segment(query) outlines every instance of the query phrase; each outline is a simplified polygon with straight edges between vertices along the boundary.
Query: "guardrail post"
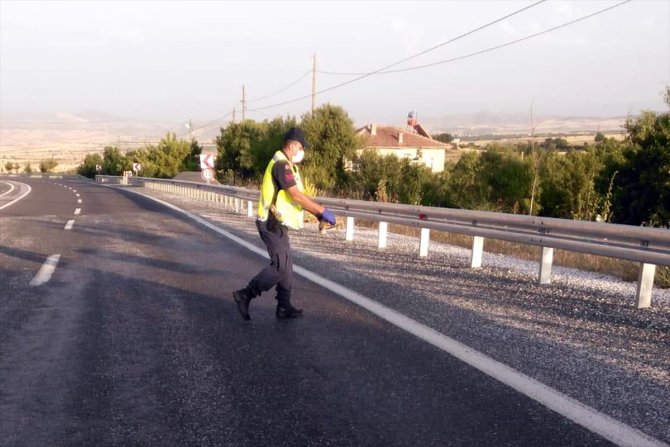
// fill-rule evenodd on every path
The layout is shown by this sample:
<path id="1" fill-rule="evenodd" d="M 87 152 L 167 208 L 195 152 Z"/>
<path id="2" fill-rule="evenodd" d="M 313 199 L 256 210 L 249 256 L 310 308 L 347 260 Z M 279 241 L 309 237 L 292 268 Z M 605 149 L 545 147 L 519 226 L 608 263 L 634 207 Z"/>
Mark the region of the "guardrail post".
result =
<path id="1" fill-rule="evenodd" d="M 484 238 L 480 236 L 474 236 L 473 241 L 471 257 L 471 268 L 481 268 L 482 262 L 483 248 L 484 242 Z"/>
<path id="2" fill-rule="evenodd" d="M 542 257 L 540 265 L 539 278 L 540 284 L 551 284 L 551 274 L 553 259 L 554 249 L 549 247 L 542 247 Z"/>
<path id="3" fill-rule="evenodd" d="M 388 226 L 387 222 L 379 222 L 378 233 L 378 248 L 386 248 L 387 244 L 387 234 Z"/>
<path id="4" fill-rule="evenodd" d="M 253 202 L 249 200 L 248 202 L 247 200 L 247 217 L 251 218 L 252 216 L 253 218 Z"/>
<path id="5" fill-rule="evenodd" d="M 421 230 L 420 237 L 420 243 L 419 256 L 421 257 L 425 257 L 428 255 L 428 251 L 430 235 L 430 229 L 426 228 L 422 228 Z"/>
<path id="6" fill-rule="evenodd" d="M 348 241 L 353 241 L 354 229 L 354 218 L 350 216 L 346 216 L 346 227 L 345 240 Z"/>
<path id="7" fill-rule="evenodd" d="M 653 264 L 641 263 L 640 268 L 637 287 L 637 308 L 648 308 L 651 304 L 651 297 L 656 266 Z"/>
<path id="8" fill-rule="evenodd" d="M 240 213 L 241 204 L 241 200 L 239 198 L 235 198 L 234 201 L 235 211 L 236 213 Z"/>

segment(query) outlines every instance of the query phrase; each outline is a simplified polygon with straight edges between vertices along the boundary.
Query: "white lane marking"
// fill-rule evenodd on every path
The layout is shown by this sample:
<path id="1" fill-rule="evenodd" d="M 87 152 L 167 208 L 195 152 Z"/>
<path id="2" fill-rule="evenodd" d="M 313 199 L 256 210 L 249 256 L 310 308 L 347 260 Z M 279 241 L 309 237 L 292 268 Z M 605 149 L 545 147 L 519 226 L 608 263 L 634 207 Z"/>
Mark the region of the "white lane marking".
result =
<path id="1" fill-rule="evenodd" d="M 81 211 L 81 208 L 76 208 L 74 212 L 74 215 L 79 215 Z"/>
<path id="2" fill-rule="evenodd" d="M 77 192 L 76 197 L 80 197 L 80 194 L 78 193 Z"/>
<path id="3" fill-rule="evenodd" d="M 48 257 L 45 262 L 40 269 L 33 279 L 29 283 L 30 286 L 38 286 L 49 281 L 55 270 L 60 258 L 61 254 L 55 254 Z"/>
<path id="4" fill-rule="evenodd" d="M 64 228 L 64 230 L 71 230 L 75 221 L 76 220 L 68 220 Z"/>
<path id="5" fill-rule="evenodd" d="M 82 199 L 78 199 L 77 202 L 78 203 L 82 203 Z"/>
<path id="6" fill-rule="evenodd" d="M 565 417 L 618 445 L 634 447 L 663 447 L 668 445 L 628 425 L 602 413 L 558 391 L 437 331 L 373 300 L 310 271 L 294 264 L 293 268 L 296 273 L 346 299 L 366 309 L 384 320 L 446 352 Z M 267 252 L 222 229 L 198 216 L 169 203 L 134 191 L 124 190 L 152 200 L 185 215 L 206 227 L 228 238 L 251 251 L 269 259 Z"/>
<path id="7" fill-rule="evenodd" d="M 77 190 L 71 188 L 72 190 L 72 192 L 77 193 Z"/>
<path id="8" fill-rule="evenodd" d="M 22 183 L 19 184 L 26 186 L 28 188 L 26 192 L 25 193 L 14 200 L 4 205 L 0 206 L 0 210 L 1 210 L 17 202 L 25 197 L 30 193 L 32 189 L 29 185 Z"/>
<path id="9" fill-rule="evenodd" d="M 7 191 L 1 194 L 0 195 L 1 196 L 3 196 L 12 192 L 15 188 L 13 184 L 9 182 L 4 181 L 0 181 L 0 183 L 3 183 L 10 186 L 10 189 Z"/>

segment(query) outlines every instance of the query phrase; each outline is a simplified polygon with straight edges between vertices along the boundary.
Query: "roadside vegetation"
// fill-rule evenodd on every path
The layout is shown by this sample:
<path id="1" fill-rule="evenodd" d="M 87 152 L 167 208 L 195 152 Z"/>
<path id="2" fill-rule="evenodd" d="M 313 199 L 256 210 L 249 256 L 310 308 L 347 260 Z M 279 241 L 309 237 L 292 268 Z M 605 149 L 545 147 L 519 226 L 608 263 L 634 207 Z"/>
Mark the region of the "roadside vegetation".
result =
<path id="1" fill-rule="evenodd" d="M 249 120 L 222 128 L 217 139 L 217 176 L 222 183 L 243 186 L 259 186 L 268 159 L 279 148 L 286 129 L 296 125 L 303 127 L 311 147 L 303 164 L 303 173 L 313 194 L 335 197 L 488 211 L 668 228 L 670 221 L 670 89 L 666 87 L 665 100 L 669 110 L 663 113 L 644 111 L 638 116 L 630 116 L 624 126 L 627 136 L 621 141 L 598 134 L 593 142 L 571 148 L 563 138 L 548 138 L 542 143 L 488 144 L 483 151 L 464 153 L 458 161 L 446 164 L 444 172 L 435 174 L 407 159 L 380 155 L 363 147 L 365 143 L 356 136 L 353 122 L 341 107 L 327 104 L 297 119 L 293 117 L 281 117 L 261 122 Z M 94 177 L 96 165 L 101 165 L 103 174 L 118 175 L 131 168 L 133 162 L 142 162 L 142 176 L 169 178 L 184 170 L 197 169 L 200 147 L 196 140 L 186 141 L 169 134 L 157 145 L 123 154 L 117 147 L 105 147 L 104 154 L 88 154 L 77 171 L 83 175 Z M 556 260 L 584 268 L 611 273 L 621 272 L 620 276 L 630 279 L 631 264 L 620 261 L 621 268 L 599 259 L 588 261 L 588 256 L 572 254 L 568 256 L 558 255 Z M 528 248 L 505 248 L 505 244 L 487 244 L 487 247 L 523 257 Z M 656 284 L 670 287 L 670 269 L 658 267 Z M 440 141 L 451 141 L 453 137 L 448 134 L 439 134 Z"/>

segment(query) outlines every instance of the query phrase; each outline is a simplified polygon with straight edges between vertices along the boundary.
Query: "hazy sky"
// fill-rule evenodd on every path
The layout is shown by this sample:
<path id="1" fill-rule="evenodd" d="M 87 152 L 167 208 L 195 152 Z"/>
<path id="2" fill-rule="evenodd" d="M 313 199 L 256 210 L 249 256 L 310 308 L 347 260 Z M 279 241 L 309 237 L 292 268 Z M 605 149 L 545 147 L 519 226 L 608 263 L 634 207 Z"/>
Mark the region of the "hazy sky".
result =
<path id="1" fill-rule="evenodd" d="M 526 1 L 268 2 L 104 1 L 42 2 L 0 0 L 0 118 L 7 120 L 30 113 L 77 113 L 93 110 L 140 118 L 178 121 L 192 118 L 195 125 L 227 114 L 241 99 L 243 83 L 249 100 L 269 95 L 305 75 L 312 68 L 312 54 L 317 53 L 318 70 L 342 72 L 370 72 L 429 48 L 534 3 Z M 357 123 L 402 121 L 409 110 L 416 109 L 421 117 L 482 111 L 525 114 L 533 100 L 537 115 L 614 116 L 637 112 L 642 108 L 663 109 L 661 92 L 670 82 L 670 0 L 636 0 L 587 20 L 522 43 L 463 60 L 401 73 L 372 76 L 318 96 L 318 103 L 329 102 L 343 106 Z M 572 1 L 550 0 L 504 21 L 395 67 L 403 68 L 461 56 L 532 34 L 618 3 L 614 1 Z M 250 110 L 306 95 L 311 93 L 311 74 L 277 96 L 249 103 Z M 310 109 L 310 98 L 295 103 L 248 114 L 249 118 L 262 119 L 279 115 L 300 115 Z M 324 89 L 354 77 L 317 74 L 317 89 Z"/>

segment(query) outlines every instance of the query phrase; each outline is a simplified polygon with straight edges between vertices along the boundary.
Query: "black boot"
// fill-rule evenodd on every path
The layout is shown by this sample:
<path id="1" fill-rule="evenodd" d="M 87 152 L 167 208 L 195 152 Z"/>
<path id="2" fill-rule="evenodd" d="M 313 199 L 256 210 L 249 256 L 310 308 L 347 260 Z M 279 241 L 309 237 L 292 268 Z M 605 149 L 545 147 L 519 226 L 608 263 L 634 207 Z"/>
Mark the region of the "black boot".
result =
<path id="1" fill-rule="evenodd" d="M 303 309 L 294 307 L 290 302 L 281 302 L 277 304 L 276 313 L 276 317 L 279 319 L 284 319 L 300 317 L 303 313 Z"/>
<path id="2" fill-rule="evenodd" d="M 247 288 L 244 288 L 233 292 L 233 297 L 237 304 L 238 309 L 243 319 L 247 321 L 251 319 L 249 312 L 249 304 L 252 298 L 252 297 Z"/>

